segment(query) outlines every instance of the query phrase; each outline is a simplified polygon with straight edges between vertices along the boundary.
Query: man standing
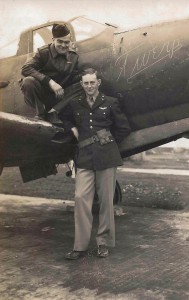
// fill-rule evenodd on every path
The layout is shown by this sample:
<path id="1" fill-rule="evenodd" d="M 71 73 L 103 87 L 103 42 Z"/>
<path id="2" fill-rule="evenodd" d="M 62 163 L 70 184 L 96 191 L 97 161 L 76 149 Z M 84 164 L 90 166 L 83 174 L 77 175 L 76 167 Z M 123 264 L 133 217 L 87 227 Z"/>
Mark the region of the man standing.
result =
<path id="1" fill-rule="evenodd" d="M 75 240 L 73 250 L 66 255 L 66 259 L 77 259 L 82 256 L 88 248 L 91 234 L 92 224 L 92 206 L 95 192 L 96 190 L 98 196 L 100 205 L 99 220 L 99 226 L 96 239 L 98 247 L 97 257 L 108 257 L 108 247 L 115 247 L 115 231 L 113 201 L 116 181 L 116 167 L 123 164 L 117 145 L 130 133 L 130 128 L 125 116 L 121 111 L 117 99 L 106 96 L 98 91 L 101 83 L 96 71 L 90 68 L 84 71 L 81 82 L 85 94 L 77 99 L 73 100 L 62 113 L 61 117 L 63 118 L 66 130 L 71 130 L 79 141 L 78 146 L 78 153 L 75 160 L 76 166 L 75 208 Z"/>
<path id="2" fill-rule="evenodd" d="M 66 98 L 66 90 L 69 95 L 69 89 L 63 90 L 79 80 L 78 71 L 78 54 L 72 50 L 70 50 L 71 37 L 69 29 L 66 25 L 54 24 L 52 28 L 53 43 L 39 48 L 37 53 L 30 59 L 26 62 L 22 68 L 22 75 L 26 77 L 21 81 L 21 89 L 24 95 L 26 103 L 30 104 L 32 107 L 36 108 L 37 115 L 36 116 L 37 119 L 43 119 L 51 122 L 54 124 L 62 123 L 58 116 L 58 115 L 62 108 L 63 96 Z M 72 90 L 73 94 L 74 90 Z"/>

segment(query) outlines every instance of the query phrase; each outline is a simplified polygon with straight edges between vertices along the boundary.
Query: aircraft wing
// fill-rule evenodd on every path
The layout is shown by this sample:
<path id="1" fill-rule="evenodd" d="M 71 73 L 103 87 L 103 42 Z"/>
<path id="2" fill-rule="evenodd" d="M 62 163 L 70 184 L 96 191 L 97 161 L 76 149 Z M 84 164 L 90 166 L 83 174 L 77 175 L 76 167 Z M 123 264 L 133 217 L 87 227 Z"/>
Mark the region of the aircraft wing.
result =
<path id="1" fill-rule="evenodd" d="M 123 157 L 127 157 L 131 155 L 139 153 L 164 144 L 178 139 L 182 137 L 189 132 L 189 118 L 185 118 L 180 120 L 160 125 L 142 129 L 131 132 L 131 134 L 126 138 L 124 140 L 119 146 L 119 149 Z"/>
<path id="2" fill-rule="evenodd" d="M 0 112 L 0 134 L 1 138 L 0 143 L 0 162 L 1 170 L 7 166 L 19 166 L 23 181 L 25 182 L 47 176 L 52 174 L 56 174 L 56 164 L 66 163 L 73 159 L 75 153 L 77 148 L 77 145 L 71 136 L 66 136 L 61 128 L 58 128 L 45 121 L 37 121 L 32 118 L 28 118 L 8 113 Z M 189 118 L 157 126 L 134 131 L 119 145 L 119 148 L 123 158 L 160 145 L 179 138 L 189 131 Z"/>
<path id="3" fill-rule="evenodd" d="M 75 141 L 72 136 L 66 136 L 62 129 L 51 125 L 50 123 L 43 121 L 37 121 L 32 118 L 28 118 L 4 112 L 0 112 L 0 158 L 1 172 L 4 166 L 19 166 L 21 172 L 22 178 L 24 182 L 57 173 L 56 172 L 56 164 L 69 162 L 73 157 L 77 147 Z"/>

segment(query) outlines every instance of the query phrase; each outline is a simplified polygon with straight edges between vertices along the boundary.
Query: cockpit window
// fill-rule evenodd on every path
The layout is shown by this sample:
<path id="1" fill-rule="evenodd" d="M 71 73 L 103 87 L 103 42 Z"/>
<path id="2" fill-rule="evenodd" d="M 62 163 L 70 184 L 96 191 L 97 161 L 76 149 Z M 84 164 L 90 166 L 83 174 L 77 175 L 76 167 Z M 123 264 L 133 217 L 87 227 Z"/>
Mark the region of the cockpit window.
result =
<path id="1" fill-rule="evenodd" d="M 45 45 L 52 43 L 52 25 L 50 26 L 44 27 L 33 31 L 33 51 L 36 52 L 38 48 L 39 48 Z"/>
<path id="2" fill-rule="evenodd" d="M 106 26 L 97 22 L 81 17 L 72 21 L 71 24 L 73 26 L 75 34 L 76 41 L 80 41 L 85 40 L 97 35 L 106 29 Z"/>

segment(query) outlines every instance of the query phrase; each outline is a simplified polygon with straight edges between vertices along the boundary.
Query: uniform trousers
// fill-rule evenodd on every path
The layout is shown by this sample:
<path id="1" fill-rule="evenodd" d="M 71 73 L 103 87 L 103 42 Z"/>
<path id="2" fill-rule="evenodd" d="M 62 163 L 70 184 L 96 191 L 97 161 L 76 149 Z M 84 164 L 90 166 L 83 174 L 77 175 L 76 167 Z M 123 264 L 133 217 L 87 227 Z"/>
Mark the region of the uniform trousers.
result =
<path id="1" fill-rule="evenodd" d="M 75 234 L 74 251 L 83 251 L 87 250 L 90 240 L 92 227 L 93 217 L 92 212 L 92 208 L 94 196 L 96 190 L 99 200 L 100 207 L 99 216 L 99 225 L 97 235 L 96 237 L 97 245 L 105 245 L 109 247 L 115 247 L 115 232 L 114 213 L 113 200 L 115 191 L 116 181 L 116 168 L 110 168 L 98 171 L 82 169 L 78 168 L 76 175 L 75 198 Z"/>
<path id="2" fill-rule="evenodd" d="M 23 78 L 22 81 L 21 80 L 20 85 L 23 95 L 24 93 L 24 98 L 25 102 L 35 108 L 38 116 L 43 115 L 47 112 L 52 108 L 53 108 L 58 112 L 56 113 L 60 113 L 62 109 L 66 106 L 68 102 L 75 98 L 76 98 L 82 94 L 82 88 L 80 84 L 81 83 L 76 83 L 64 89 L 64 95 L 62 99 L 57 99 L 54 92 L 52 91 L 50 87 L 42 85 L 40 81 L 31 76 L 30 76 Z"/>

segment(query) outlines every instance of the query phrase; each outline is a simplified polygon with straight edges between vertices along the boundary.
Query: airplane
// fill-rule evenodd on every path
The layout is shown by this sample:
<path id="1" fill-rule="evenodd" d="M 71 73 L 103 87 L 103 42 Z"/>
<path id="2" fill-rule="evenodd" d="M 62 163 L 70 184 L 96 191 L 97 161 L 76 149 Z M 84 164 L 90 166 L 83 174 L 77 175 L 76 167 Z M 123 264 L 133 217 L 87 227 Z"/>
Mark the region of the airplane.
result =
<path id="1" fill-rule="evenodd" d="M 102 85 L 101 90 L 106 94 L 119 99 L 122 110 L 127 116 L 132 131 L 119 146 L 123 159 L 130 156 L 188 135 L 189 131 L 189 84 L 188 80 L 189 68 L 189 36 L 188 31 L 189 23 L 188 19 L 160 23 L 152 26 L 141 27 L 127 30 L 108 23 L 103 24 L 80 15 L 66 22 L 60 21 L 50 22 L 28 29 L 21 33 L 16 47 L 10 44 L 1 49 L 0 64 L 0 164 L 0 174 L 4 167 L 19 166 L 24 182 L 57 173 L 56 164 L 67 163 L 73 158 L 77 145 L 73 139 L 66 138 L 61 129 L 45 121 L 34 120 L 35 110 L 25 104 L 18 82 L 21 77 L 21 68 L 28 57 L 32 56 L 38 48 L 53 41 L 51 30 L 54 23 L 66 23 L 71 32 L 72 42 L 72 49 L 79 53 L 80 70 L 89 65 L 98 70 L 102 79 Z M 116 199 L 121 197 L 119 183 L 116 187 Z M 14 49 L 14 53 L 9 52 Z"/>

